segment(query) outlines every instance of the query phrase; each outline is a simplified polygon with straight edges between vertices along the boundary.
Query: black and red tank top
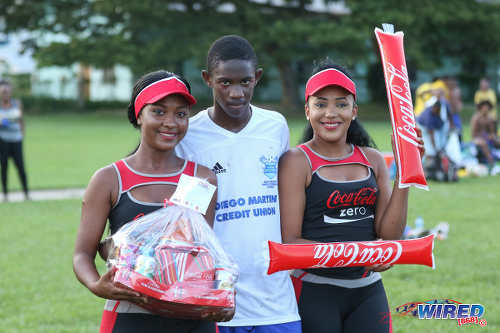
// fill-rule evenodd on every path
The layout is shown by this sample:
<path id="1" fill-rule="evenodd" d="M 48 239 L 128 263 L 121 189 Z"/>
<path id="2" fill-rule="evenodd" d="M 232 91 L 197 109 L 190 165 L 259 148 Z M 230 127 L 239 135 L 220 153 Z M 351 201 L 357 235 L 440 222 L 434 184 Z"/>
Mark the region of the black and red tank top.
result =
<path id="1" fill-rule="evenodd" d="M 130 194 L 130 190 L 139 186 L 155 184 L 164 184 L 177 185 L 177 184 L 182 173 L 193 177 L 196 174 L 197 164 L 190 161 L 186 161 L 181 169 L 175 173 L 158 175 L 154 174 L 146 174 L 135 170 L 128 165 L 123 159 L 112 164 L 118 174 L 119 184 L 119 191 L 118 198 L 115 204 L 112 208 L 108 217 L 110 225 L 110 231 L 112 235 L 122 226 L 127 223 L 142 216 L 152 212 L 162 207 L 164 203 L 152 203 L 140 201 L 136 199 Z"/>
<path id="2" fill-rule="evenodd" d="M 345 157 L 334 159 L 323 156 L 315 152 L 303 143 L 297 147 L 303 151 L 307 158 L 312 170 L 311 184 L 305 189 L 306 200 L 302 230 L 302 238 L 320 242 L 357 241 L 376 240 L 375 223 L 375 212 L 378 190 L 375 175 L 370 163 L 361 149 L 357 146 L 352 145 L 352 152 Z M 335 181 L 327 179 L 321 176 L 318 171 L 322 167 L 327 166 L 346 165 L 349 164 L 359 164 L 367 167 L 368 175 L 361 179 L 349 181 Z M 347 268 L 312 269 L 307 271 L 312 274 L 339 279 L 354 279 L 361 278 L 365 272 L 365 267 L 346 267 Z"/>

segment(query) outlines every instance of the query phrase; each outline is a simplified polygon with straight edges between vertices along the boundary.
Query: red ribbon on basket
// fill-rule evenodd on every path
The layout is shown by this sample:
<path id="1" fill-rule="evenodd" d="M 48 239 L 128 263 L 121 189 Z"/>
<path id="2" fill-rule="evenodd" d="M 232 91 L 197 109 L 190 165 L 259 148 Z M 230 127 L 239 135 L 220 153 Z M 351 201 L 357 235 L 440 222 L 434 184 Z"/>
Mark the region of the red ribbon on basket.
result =
<path id="1" fill-rule="evenodd" d="M 269 241 L 269 252 L 270 258 L 268 275 L 279 271 L 294 269 L 323 268 L 369 266 L 377 264 L 412 264 L 425 265 L 434 268 L 435 266 L 433 252 L 433 245 L 434 235 L 430 235 L 422 238 L 407 240 L 393 240 L 350 242 L 320 243 L 302 244 L 281 244 Z"/>

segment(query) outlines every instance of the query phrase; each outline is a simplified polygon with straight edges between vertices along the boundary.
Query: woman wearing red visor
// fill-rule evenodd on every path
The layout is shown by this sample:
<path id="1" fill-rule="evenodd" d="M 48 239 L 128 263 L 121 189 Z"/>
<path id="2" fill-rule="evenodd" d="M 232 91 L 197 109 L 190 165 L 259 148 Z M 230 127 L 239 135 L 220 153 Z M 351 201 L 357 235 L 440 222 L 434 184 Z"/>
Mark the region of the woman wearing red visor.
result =
<path id="1" fill-rule="evenodd" d="M 406 224 L 408 197 L 408 189 L 399 189 L 396 184 L 391 191 L 389 174 L 382 156 L 375 148 L 373 141 L 357 120 L 356 86 L 345 69 L 326 60 L 319 64 L 306 84 L 305 101 L 305 114 L 310 123 L 310 136 L 306 138 L 304 143 L 286 153 L 279 162 L 279 193 L 283 243 L 300 243 L 373 240 L 378 239 L 400 239 Z M 297 270 L 293 272 L 301 319 L 304 333 L 365 332 L 391 332 L 390 311 L 379 271 L 388 270 L 389 266 L 375 266 L 368 269 L 362 267 Z"/>
<path id="2" fill-rule="evenodd" d="M 140 144 L 135 152 L 129 156 L 97 171 L 91 179 L 83 199 L 81 221 L 77 237 L 73 261 L 73 268 L 78 279 L 94 294 L 107 300 L 101 323 L 101 332 L 215 332 L 214 322 L 204 321 L 173 319 L 154 315 L 135 304 L 148 301 L 136 292 L 118 287 L 113 284 L 114 270 L 107 271 L 103 276 L 98 273 L 94 260 L 108 219 L 111 235 L 128 222 L 162 207 L 164 200 L 172 195 L 181 174 L 194 175 L 206 179 L 216 186 L 216 175 L 206 167 L 177 157 L 173 149 L 187 132 L 190 107 L 197 102 L 190 92 L 190 86 L 184 79 L 172 73 L 164 71 L 157 71 L 145 75 L 135 84 L 128 110 L 128 117 L 133 126 L 140 129 Z M 213 224 L 215 195 L 206 214 L 207 223 Z"/>

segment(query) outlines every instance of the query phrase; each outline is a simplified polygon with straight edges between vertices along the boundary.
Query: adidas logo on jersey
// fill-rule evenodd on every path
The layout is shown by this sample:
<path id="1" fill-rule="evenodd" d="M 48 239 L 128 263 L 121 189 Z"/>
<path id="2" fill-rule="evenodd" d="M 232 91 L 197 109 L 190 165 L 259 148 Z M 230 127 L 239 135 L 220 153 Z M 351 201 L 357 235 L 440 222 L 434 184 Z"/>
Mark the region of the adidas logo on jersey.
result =
<path id="1" fill-rule="evenodd" d="M 214 171 L 215 174 L 225 173 L 228 171 L 223 167 L 221 166 L 219 162 L 218 162 L 213 166 L 212 171 Z"/>

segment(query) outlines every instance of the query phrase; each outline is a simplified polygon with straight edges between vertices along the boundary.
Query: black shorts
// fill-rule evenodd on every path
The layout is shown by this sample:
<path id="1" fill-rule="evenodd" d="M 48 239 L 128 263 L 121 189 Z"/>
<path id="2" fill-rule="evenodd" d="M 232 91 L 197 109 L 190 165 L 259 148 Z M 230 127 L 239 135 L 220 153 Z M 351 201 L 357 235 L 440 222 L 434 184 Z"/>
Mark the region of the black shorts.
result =
<path id="1" fill-rule="evenodd" d="M 172 332 L 179 333 L 215 333 L 216 329 L 214 322 L 199 320 L 190 320 L 169 318 L 160 316 L 142 313 L 126 313 L 107 311 L 105 310 L 102 317 L 100 333 L 155 333 L 164 332 L 168 333 Z"/>
<path id="2" fill-rule="evenodd" d="M 368 286 L 357 288 L 347 288 L 326 284 L 320 284 L 303 282 L 298 304 L 302 323 L 302 329 L 303 333 L 354 333 L 360 332 L 383 333 L 392 332 L 392 326 L 389 307 L 382 281 L 380 280 Z"/>

